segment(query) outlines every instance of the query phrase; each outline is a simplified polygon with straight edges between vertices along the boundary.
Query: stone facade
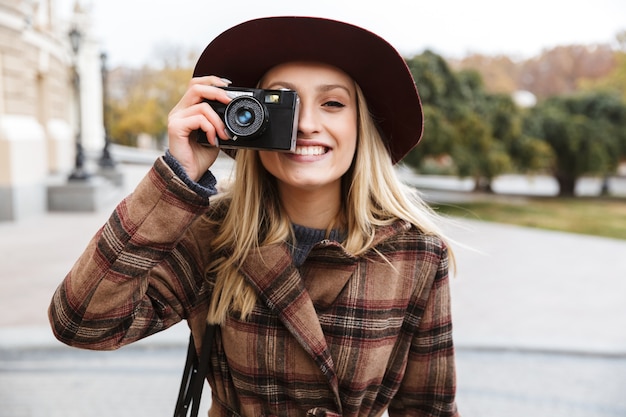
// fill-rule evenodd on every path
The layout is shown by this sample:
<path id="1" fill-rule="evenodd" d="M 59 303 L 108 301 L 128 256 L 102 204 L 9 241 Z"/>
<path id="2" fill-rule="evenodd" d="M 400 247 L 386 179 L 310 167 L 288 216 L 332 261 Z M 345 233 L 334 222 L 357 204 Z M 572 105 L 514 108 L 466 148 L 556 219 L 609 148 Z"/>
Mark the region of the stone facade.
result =
<path id="1" fill-rule="evenodd" d="M 63 176 L 70 172 L 74 164 L 76 112 L 72 83 L 72 70 L 75 63 L 81 76 L 83 126 L 84 146 L 89 150 L 101 147 L 103 142 L 101 85 L 98 44 L 88 34 L 84 35 L 81 48 L 76 60 L 69 44 L 68 29 L 74 25 L 85 34 L 89 18 L 76 7 L 71 22 L 63 22 L 56 18 L 53 0 L 0 0 L 0 221 L 15 220 L 46 211 L 46 190 L 51 180 L 56 176 Z"/>

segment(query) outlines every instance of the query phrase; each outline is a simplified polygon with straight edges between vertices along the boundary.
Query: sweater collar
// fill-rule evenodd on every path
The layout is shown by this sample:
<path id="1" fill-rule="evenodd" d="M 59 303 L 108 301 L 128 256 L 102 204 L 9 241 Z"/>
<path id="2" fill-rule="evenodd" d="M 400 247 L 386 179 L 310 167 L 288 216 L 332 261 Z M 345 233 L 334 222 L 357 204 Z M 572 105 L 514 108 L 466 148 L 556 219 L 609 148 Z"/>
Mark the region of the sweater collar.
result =
<path id="1" fill-rule="evenodd" d="M 329 232 L 324 229 L 316 229 L 303 226 L 302 225 L 292 224 L 295 241 L 291 243 L 293 261 L 296 266 L 301 266 L 312 248 L 317 244 L 323 241 L 342 242 L 345 238 L 345 233 L 344 233 L 338 229 L 333 229 Z"/>

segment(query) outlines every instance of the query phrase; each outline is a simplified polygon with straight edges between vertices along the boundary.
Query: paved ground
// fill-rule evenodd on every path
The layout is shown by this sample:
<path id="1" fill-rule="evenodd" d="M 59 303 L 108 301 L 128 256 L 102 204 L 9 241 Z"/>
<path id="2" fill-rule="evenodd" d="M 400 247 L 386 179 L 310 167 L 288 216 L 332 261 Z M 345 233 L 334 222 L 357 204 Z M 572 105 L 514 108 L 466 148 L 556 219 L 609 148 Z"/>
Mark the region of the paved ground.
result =
<path id="1" fill-rule="evenodd" d="M 621 393 L 626 385 L 626 241 L 606 239 L 477 222 L 464 221 L 444 228 L 454 240 L 459 272 L 452 281 L 455 336 L 458 352 L 459 407 L 465 417 L 518 416 L 549 417 L 626 417 L 626 397 Z M 184 324 L 117 352 L 86 352 L 65 347 L 53 340 L 47 325 L 46 310 L 51 294 L 96 229 L 106 220 L 116 200 L 129 191 L 148 168 L 144 165 L 123 165 L 126 183 L 119 196 L 111 196 L 111 204 L 94 213 L 50 213 L 38 218 L 11 223 L 0 223 L 0 417 L 45 416 L 171 416 L 183 363 L 187 331 Z M 449 194 L 427 192 L 426 197 L 436 200 L 450 198 Z M 228 173 L 228 161 L 222 161 L 220 173 Z"/>
<path id="2" fill-rule="evenodd" d="M 163 347 L 157 348 L 127 348 L 114 352 L 91 352 L 66 349 L 22 351 L 2 354 L 0 361 L 0 417 L 57 417 L 114 416 L 118 417 L 167 416 L 172 414 L 185 353 L 184 347 Z M 458 402 L 464 417 L 622 417 L 626 415 L 626 399 L 623 394 L 623 388 L 626 384 L 626 359 L 513 352 L 484 352 L 461 349 L 458 353 L 459 381 Z M 209 404 L 205 394 L 199 415 L 205 415 Z"/>

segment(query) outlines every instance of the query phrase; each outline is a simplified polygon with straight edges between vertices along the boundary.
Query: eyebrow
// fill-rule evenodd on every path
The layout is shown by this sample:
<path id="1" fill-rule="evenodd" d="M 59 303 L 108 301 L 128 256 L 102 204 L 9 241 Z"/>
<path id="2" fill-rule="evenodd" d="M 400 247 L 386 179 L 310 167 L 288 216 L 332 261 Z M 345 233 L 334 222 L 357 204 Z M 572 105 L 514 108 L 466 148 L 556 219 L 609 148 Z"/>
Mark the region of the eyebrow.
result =
<path id="1" fill-rule="evenodd" d="M 336 89 L 341 89 L 347 92 L 350 97 L 353 95 L 347 86 L 340 84 L 324 84 L 316 87 L 316 90 L 323 92 L 327 92 Z M 271 84 L 265 88 L 270 89 L 275 88 L 278 86 L 290 89 L 295 91 L 297 87 L 293 84 L 288 82 L 280 81 L 276 81 Z"/>

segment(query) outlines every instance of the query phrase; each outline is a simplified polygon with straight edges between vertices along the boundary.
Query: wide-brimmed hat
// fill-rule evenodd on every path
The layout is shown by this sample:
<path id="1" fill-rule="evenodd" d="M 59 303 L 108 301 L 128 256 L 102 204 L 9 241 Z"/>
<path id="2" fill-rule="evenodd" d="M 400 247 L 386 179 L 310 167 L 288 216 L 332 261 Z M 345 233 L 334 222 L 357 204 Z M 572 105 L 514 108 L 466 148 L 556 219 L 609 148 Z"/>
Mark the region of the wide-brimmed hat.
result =
<path id="1" fill-rule="evenodd" d="M 421 139 L 423 127 L 423 115 L 421 103 L 415 83 L 403 57 L 385 40 L 372 32 L 351 24 L 328 19 L 311 17 L 282 16 L 256 19 L 242 23 L 227 30 L 215 38 L 206 48 L 200 57 L 194 70 L 193 76 L 215 75 L 231 80 L 234 86 L 253 88 L 266 72 L 278 64 L 295 61 L 317 61 L 338 67 L 352 77 L 361 88 L 367 101 L 370 111 L 381 130 L 394 164 L 402 159 Z"/>

